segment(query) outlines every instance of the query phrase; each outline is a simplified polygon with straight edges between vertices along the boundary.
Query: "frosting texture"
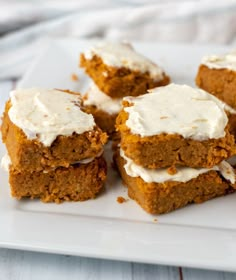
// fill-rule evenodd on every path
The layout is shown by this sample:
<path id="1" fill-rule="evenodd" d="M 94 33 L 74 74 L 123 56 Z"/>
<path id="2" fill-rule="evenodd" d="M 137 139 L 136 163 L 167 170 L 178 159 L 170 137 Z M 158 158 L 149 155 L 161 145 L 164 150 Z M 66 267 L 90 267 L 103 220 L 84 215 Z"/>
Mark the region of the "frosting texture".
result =
<path id="1" fill-rule="evenodd" d="M 9 171 L 9 167 L 11 163 L 11 160 L 8 154 L 6 154 L 2 157 L 1 162 L 1 169 L 2 167 L 5 171 Z"/>
<path id="2" fill-rule="evenodd" d="M 34 88 L 29 89 L 21 89 L 15 90 L 10 93 L 11 103 L 12 105 L 9 111 L 9 118 L 14 124 L 23 130 L 28 139 L 37 139 L 46 146 L 50 146 L 59 134 L 67 136 L 71 135 L 75 132 L 81 134 L 87 131 L 92 130 L 95 125 L 95 123 L 92 115 L 85 113 L 80 109 L 81 101 L 80 95 L 67 93 L 59 90 L 53 90 Z"/>
<path id="3" fill-rule="evenodd" d="M 204 56 L 201 63 L 207 66 L 208 68 L 213 69 L 227 69 L 231 70 L 236 71 L 236 51 L 231 53 L 223 55 L 216 55 Z"/>
<path id="4" fill-rule="evenodd" d="M 126 124 L 130 129 L 133 134 L 137 134 L 143 137 L 157 135 L 162 133 L 175 134 L 181 135 L 185 138 L 190 138 L 196 140 L 218 139 L 225 136 L 225 128 L 228 122 L 227 116 L 224 110 L 224 104 L 220 101 L 205 91 L 185 85 L 170 84 L 170 85 L 153 89 L 147 94 L 137 97 L 126 97 L 123 99 L 127 101 L 132 105 L 124 109 L 129 115 Z"/>

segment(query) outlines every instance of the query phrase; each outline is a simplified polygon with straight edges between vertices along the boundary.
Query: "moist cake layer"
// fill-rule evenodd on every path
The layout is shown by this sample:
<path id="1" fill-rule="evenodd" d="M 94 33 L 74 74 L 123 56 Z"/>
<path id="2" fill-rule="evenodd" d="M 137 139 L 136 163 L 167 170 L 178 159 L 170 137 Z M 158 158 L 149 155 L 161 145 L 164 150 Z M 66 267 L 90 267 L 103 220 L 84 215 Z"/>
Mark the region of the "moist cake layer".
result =
<path id="1" fill-rule="evenodd" d="M 228 68 L 209 68 L 207 65 L 201 64 L 198 70 L 198 72 L 196 78 L 196 85 L 201 88 L 214 95 L 221 100 L 233 108 L 236 109 L 236 70 L 232 70 Z"/>
<path id="2" fill-rule="evenodd" d="M 61 167 L 47 171 L 32 171 L 34 172 L 16 170 L 13 166 L 10 166 L 9 173 L 9 180 L 12 196 L 18 199 L 27 197 L 31 198 L 38 198 L 44 202 L 54 202 L 59 203 L 63 201 L 82 201 L 95 197 L 103 187 L 106 176 L 106 162 L 102 156 L 86 164 L 77 164 L 71 165 L 67 168 Z"/>
<path id="3" fill-rule="evenodd" d="M 147 212 L 153 214 L 163 214 L 185 206 L 191 203 L 200 203 L 219 196 L 234 192 L 235 184 L 231 183 L 227 180 L 217 171 L 212 170 L 208 172 L 203 173 L 196 177 L 186 182 L 172 181 L 167 181 L 159 183 L 153 182 L 146 182 L 140 177 L 133 177 L 127 174 L 125 167 L 127 162 L 124 158 L 120 156 L 120 152 L 116 151 L 114 158 L 124 183 L 128 188 L 128 194 L 133 199 Z"/>

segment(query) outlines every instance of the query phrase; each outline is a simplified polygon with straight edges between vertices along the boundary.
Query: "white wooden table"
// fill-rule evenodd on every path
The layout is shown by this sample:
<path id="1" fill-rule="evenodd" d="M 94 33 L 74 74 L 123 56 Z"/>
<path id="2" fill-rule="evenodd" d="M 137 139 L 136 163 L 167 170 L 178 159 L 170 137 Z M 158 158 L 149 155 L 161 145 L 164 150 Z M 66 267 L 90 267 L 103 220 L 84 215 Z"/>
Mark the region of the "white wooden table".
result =
<path id="1" fill-rule="evenodd" d="M 197 279 L 228 280 L 236 279 L 236 273 L 232 273 L 202 270 L 177 267 L 170 267 L 166 266 L 142 264 L 126 262 L 112 261 L 93 259 L 78 257 L 49 254 L 14 250 L 4 249 L 0 249 L 0 280 L 26 280 L 37 279 L 44 280 L 55 279 L 57 280 L 68 279 L 72 280 L 77 279 L 82 280 L 86 279 L 93 280 L 114 280 L 118 279 L 133 280 L 150 280 L 154 279 L 193 280 Z M 0 81 L 0 99 L 14 86 L 15 81 L 10 80 L 6 81 Z M 5 225 L 0 225 L 0 235 L 1 233 L 1 229 Z M 1 113 L 4 108 L 0 108 Z"/>

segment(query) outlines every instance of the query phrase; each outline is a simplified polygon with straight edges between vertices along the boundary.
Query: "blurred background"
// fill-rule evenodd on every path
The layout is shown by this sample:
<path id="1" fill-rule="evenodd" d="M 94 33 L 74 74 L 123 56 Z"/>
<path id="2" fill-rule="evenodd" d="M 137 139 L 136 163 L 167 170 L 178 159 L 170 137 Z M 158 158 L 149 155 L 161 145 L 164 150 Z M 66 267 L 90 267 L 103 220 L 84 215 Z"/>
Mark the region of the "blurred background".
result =
<path id="1" fill-rule="evenodd" d="M 142 0 L 70 0 L 0 0 L 0 79 L 9 78 L 16 78 L 21 75 L 34 57 L 51 38 L 65 37 L 84 38 L 100 37 L 114 40 L 118 39 L 166 42 L 183 42 L 205 44 L 225 44 L 232 45 L 232 48 L 236 48 L 236 0 L 167 0 L 146 1 Z"/>

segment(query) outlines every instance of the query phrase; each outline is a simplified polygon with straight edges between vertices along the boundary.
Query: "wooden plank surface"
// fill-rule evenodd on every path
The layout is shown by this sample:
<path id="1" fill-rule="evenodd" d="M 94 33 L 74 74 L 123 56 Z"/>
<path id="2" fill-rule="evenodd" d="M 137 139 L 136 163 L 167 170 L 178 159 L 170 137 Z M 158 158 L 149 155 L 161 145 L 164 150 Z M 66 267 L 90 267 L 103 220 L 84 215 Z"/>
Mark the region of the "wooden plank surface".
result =
<path id="1" fill-rule="evenodd" d="M 0 249 L 0 280 L 49 280 L 54 279 L 61 280 L 68 279 L 73 280 L 78 279 L 82 280 L 86 279 L 93 280 L 153 280 L 159 279 L 174 280 L 197 280 L 201 279 L 206 280 L 231 280 L 236 279 L 236 273 L 232 273 L 213 271 L 185 268 L 182 269 L 182 277 L 179 269 L 175 267 L 162 266 L 158 265 L 139 264 L 135 263 L 103 260 L 93 259 L 78 257 L 39 253 L 22 251 L 5 249 Z"/>
<path id="2" fill-rule="evenodd" d="M 226 280 L 235 280 L 236 278 L 236 273 L 232 273 L 215 271 L 211 271 L 196 269 L 184 268 L 182 269 L 183 273 L 183 279 L 186 280 Z"/>
<path id="3" fill-rule="evenodd" d="M 126 262 L 112 261 L 92 259 L 87 258 L 38 253 L 4 249 L 0 249 L 0 280 L 27 280 L 31 279 L 38 280 L 49 280 L 53 279 L 60 280 L 66 279 L 75 280 L 79 279 L 100 280 L 152 280 L 157 279 L 180 280 L 178 268 L 176 268 L 154 265 L 138 264 L 134 264 Z"/>

